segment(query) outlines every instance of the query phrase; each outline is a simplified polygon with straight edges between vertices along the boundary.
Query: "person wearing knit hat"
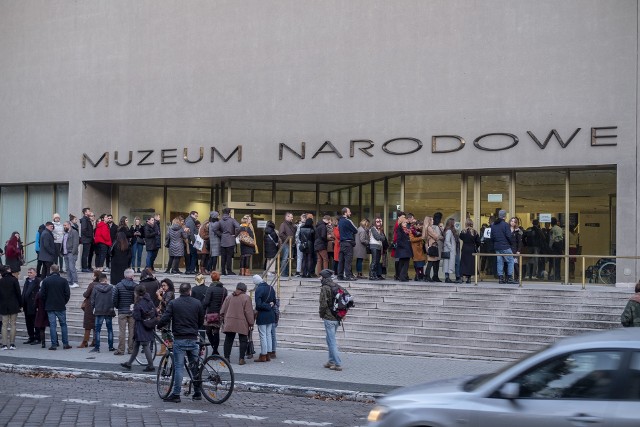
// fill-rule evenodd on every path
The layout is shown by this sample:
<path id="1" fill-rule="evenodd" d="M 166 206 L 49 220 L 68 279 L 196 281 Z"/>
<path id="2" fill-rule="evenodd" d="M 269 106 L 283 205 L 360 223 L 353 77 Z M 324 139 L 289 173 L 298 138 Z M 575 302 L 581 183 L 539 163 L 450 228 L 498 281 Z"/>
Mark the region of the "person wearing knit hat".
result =
<path id="1" fill-rule="evenodd" d="M 255 309 L 257 310 L 256 323 L 258 327 L 260 342 L 260 356 L 254 362 L 269 362 L 274 352 L 273 347 L 272 334 L 272 330 L 276 321 L 275 307 L 276 303 L 276 293 L 274 289 L 263 280 L 261 276 L 257 274 L 253 276 L 253 280 L 256 285 L 255 292 Z"/>
<path id="2" fill-rule="evenodd" d="M 323 269 L 320 273 L 321 278 L 328 278 L 332 277 L 333 273 L 333 271 L 328 269 Z"/>

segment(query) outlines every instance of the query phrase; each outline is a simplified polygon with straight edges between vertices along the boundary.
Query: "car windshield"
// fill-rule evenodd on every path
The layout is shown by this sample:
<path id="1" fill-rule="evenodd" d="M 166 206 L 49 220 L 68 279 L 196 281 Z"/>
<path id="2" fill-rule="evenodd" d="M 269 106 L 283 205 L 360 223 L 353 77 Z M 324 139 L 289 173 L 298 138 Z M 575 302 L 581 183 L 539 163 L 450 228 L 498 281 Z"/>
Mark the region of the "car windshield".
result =
<path id="1" fill-rule="evenodd" d="M 472 378 L 463 384 L 463 390 L 467 392 L 471 392 L 475 390 L 487 382 L 514 366 L 521 363 L 526 360 L 549 348 L 552 344 L 544 347 L 537 351 L 511 363 L 509 363 L 497 371 L 493 372 L 494 373 L 483 374 Z"/>

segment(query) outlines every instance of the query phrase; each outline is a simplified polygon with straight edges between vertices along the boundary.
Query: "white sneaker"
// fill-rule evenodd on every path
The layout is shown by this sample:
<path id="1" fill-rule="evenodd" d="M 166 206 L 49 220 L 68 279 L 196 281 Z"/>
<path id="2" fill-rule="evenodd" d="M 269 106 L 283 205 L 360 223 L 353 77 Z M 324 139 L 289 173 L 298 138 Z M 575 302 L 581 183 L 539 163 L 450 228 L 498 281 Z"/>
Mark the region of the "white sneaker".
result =
<path id="1" fill-rule="evenodd" d="M 8 348 L 5 344 L 4 346 L 2 346 L 1 350 L 4 351 L 4 350 L 8 350 Z"/>
<path id="2" fill-rule="evenodd" d="M 9 348 L 9 350 L 16 350 L 16 346 L 13 344 L 11 344 Z"/>
<path id="3" fill-rule="evenodd" d="M 80 286 L 76 283 L 72 283 L 74 284 L 70 285 L 70 288 L 77 288 Z"/>
<path id="4" fill-rule="evenodd" d="M 110 272 L 110 269 L 109 268 L 105 268 L 104 267 L 103 272 L 106 273 Z"/>

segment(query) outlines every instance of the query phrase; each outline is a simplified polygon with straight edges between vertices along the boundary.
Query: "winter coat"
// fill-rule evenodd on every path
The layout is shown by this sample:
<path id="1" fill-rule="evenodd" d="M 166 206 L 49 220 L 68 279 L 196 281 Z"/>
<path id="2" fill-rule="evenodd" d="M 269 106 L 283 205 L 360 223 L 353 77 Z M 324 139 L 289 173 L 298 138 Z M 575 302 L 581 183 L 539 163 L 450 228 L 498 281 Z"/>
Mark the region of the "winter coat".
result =
<path id="1" fill-rule="evenodd" d="M 64 227 L 62 222 L 60 221 L 53 221 L 54 228 L 52 232 L 54 239 L 54 243 L 59 244 L 61 244 L 63 239 L 64 233 Z"/>
<path id="2" fill-rule="evenodd" d="M 93 225 L 91 221 L 87 216 L 83 216 L 80 220 L 80 239 L 81 243 L 86 244 L 92 243 L 94 238 L 94 232 Z"/>
<path id="3" fill-rule="evenodd" d="M 79 245 L 80 241 L 78 232 L 72 227 L 71 227 L 68 232 L 64 233 L 67 235 L 66 248 L 67 254 L 78 255 L 79 251 Z"/>
<path id="4" fill-rule="evenodd" d="M 436 225 L 432 225 L 426 228 L 427 237 L 426 241 L 427 253 L 430 246 L 434 245 L 438 247 L 438 253 L 441 254 L 444 244 L 444 233 L 441 227 Z M 433 257 L 427 255 L 427 261 L 439 261 L 441 256 Z"/>
<path id="5" fill-rule="evenodd" d="M 182 295 L 169 303 L 158 324 L 160 328 L 172 322 L 172 330 L 175 340 L 186 339 L 195 340 L 198 335 L 198 331 L 203 324 L 204 318 L 204 310 L 199 300 L 187 295 Z"/>
<path id="6" fill-rule="evenodd" d="M 358 258 L 363 259 L 367 257 L 367 248 L 370 239 L 369 235 L 369 231 L 361 226 L 357 228 L 357 233 L 355 236 L 355 242 L 356 244 L 354 248 L 354 258 Z"/>
<path id="7" fill-rule="evenodd" d="M 255 288 L 255 308 L 258 312 L 255 324 L 262 325 L 275 323 L 276 319 L 274 308 L 276 301 L 276 294 L 274 289 L 264 281 Z"/>
<path id="8" fill-rule="evenodd" d="M 101 221 L 96 224 L 94 240 L 94 244 L 104 244 L 111 248 L 112 243 L 111 234 L 108 226 L 105 222 Z"/>
<path id="9" fill-rule="evenodd" d="M 37 277 L 32 280 L 27 278 L 25 281 L 22 292 L 22 304 L 23 312 L 27 315 L 35 315 L 37 308 L 36 300 L 36 296 L 40 289 L 40 278 Z"/>
<path id="10" fill-rule="evenodd" d="M 450 259 L 455 259 L 457 251 L 457 239 L 452 229 L 447 229 L 445 232 L 445 236 L 443 248 L 443 252 L 450 252 Z"/>
<path id="11" fill-rule="evenodd" d="M 144 232 L 145 230 L 146 224 L 141 224 L 139 225 L 133 225 L 130 227 L 131 241 L 132 244 L 145 244 Z M 138 237 L 137 235 L 136 237 L 135 233 L 139 233 Z"/>
<path id="12" fill-rule="evenodd" d="M 158 307 L 159 309 L 159 313 L 162 314 L 165 312 L 167 307 L 170 302 L 174 300 L 176 294 L 172 291 L 167 291 L 162 295 L 162 299 L 161 299 Z"/>
<path id="13" fill-rule="evenodd" d="M 410 241 L 409 236 L 402 228 L 403 227 L 399 226 L 397 232 L 396 246 L 395 255 L 396 258 L 411 258 L 413 254 Z"/>
<path id="14" fill-rule="evenodd" d="M 234 332 L 243 335 L 248 335 L 249 329 L 254 323 L 254 314 L 251 299 L 244 291 L 236 290 L 230 295 L 232 296 L 226 298 L 222 306 L 220 313 L 224 320 L 223 332 Z"/>
<path id="15" fill-rule="evenodd" d="M 152 277 L 147 277 L 138 283 L 146 287 L 146 291 L 149 295 L 151 300 L 156 308 L 158 307 L 160 302 L 157 296 L 157 291 L 160 287 L 160 283 L 156 279 Z"/>
<path id="16" fill-rule="evenodd" d="M 215 233 L 214 228 L 215 224 L 218 222 L 218 218 L 215 221 L 209 222 L 208 228 L 209 232 L 209 242 L 210 246 L 209 248 L 210 256 L 220 256 L 221 248 L 221 240 L 220 236 Z"/>
<path id="17" fill-rule="evenodd" d="M 332 288 L 339 286 L 329 278 L 322 278 L 321 281 L 322 285 L 320 290 L 319 301 L 319 315 L 321 319 L 325 320 L 336 321 L 338 320 L 335 316 L 332 311 L 333 303 L 333 293 Z"/>
<path id="18" fill-rule="evenodd" d="M 338 224 L 338 228 L 340 233 L 340 241 L 343 242 L 348 240 L 353 242 L 355 239 L 355 235 L 357 234 L 358 230 L 350 219 L 343 216 L 339 218 Z"/>
<path id="19" fill-rule="evenodd" d="M 145 247 L 147 251 L 154 251 L 159 249 L 159 247 L 156 243 L 157 232 L 156 231 L 155 225 L 153 226 L 147 223 L 145 223 L 143 231 Z"/>
<path id="20" fill-rule="evenodd" d="M 220 246 L 226 248 L 233 247 L 237 244 L 235 239 L 237 235 L 240 230 L 240 224 L 233 218 L 231 218 L 229 214 L 223 214 L 221 220 L 214 224 L 213 230 L 216 235 L 220 237 Z"/>
<path id="21" fill-rule="evenodd" d="M 200 254 L 209 254 L 209 248 L 210 244 L 209 240 L 209 221 L 206 221 L 205 223 L 201 225 L 199 231 L 198 229 L 198 234 L 203 240 L 203 244 L 202 249 L 197 251 L 199 255 Z"/>
<path id="22" fill-rule="evenodd" d="M 285 241 L 286 239 L 290 237 L 294 237 L 296 233 L 296 227 L 292 222 L 284 221 L 283 221 L 280 226 L 278 232 L 278 234 L 280 241 L 281 246 Z"/>
<path id="23" fill-rule="evenodd" d="M 40 293 L 44 303 L 44 307 L 47 312 L 54 311 L 66 311 L 66 305 L 70 298 L 70 289 L 68 281 L 57 273 L 53 273 L 42 281 L 41 286 Z"/>
<path id="24" fill-rule="evenodd" d="M 124 279 L 124 271 L 129 267 L 132 256 L 131 248 L 128 244 L 126 250 L 122 251 L 117 242 L 111 250 L 111 262 L 110 283 L 114 285 L 118 284 L 122 280 Z"/>
<path id="25" fill-rule="evenodd" d="M 180 257 L 184 256 L 185 252 L 185 240 L 188 237 L 182 226 L 179 224 L 172 224 L 168 230 L 169 242 L 170 242 L 169 249 L 169 256 L 176 257 Z"/>
<path id="26" fill-rule="evenodd" d="M 339 255 L 341 242 L 340 244 L 340 232 L 338 227 L 334 227 L 333 230 L 333 234 L 335 239 L 334 242 L 334 261 L 339 261 Z"/>
<path id="27" fill-rule="evenodd" d="M 94 286 L 91 296 L 91 307 L 95 316 L 108 316 L 115 317 L 115 311 L 113 303 L 113 295 L 114 289 L 113 285 L 105 283 L 99 283 Z"/>
<path id="28" fill-rule="evenodd" d="M 149 294 L 146 294 L 134 304 L 132 315 L 135 322 L 134 325 L 134 340 L 138 342 L 148 342 L 154 340 L 154 334 L 153 330 L 144 326 L 143 320 L 150 318 L 156 317 L 157 315 L 154 305 Z"/>
<path id="29" fill-rule="evenodd" d="M 474 275 L 475 263 L 474 255 L 473 254 L 477 252 L 480 245 L 480 236 L 477 232 L 473 232 L 467 229 L 462 231 L 460 234 L 460 240 L 462 244 L 460 260 L 460 273 L 464 276 L 470 276 Z"/>
<path id="30" fill-rule="evenodd" d="M 23 258 L 23 248 L 21 240 L 13 238 L 6 242 L 5 251 L 6 263 L 10 268 L 12 272 L 19 272 L 21 269 Z"/>
<path id="31" fill-rule="evenodd" d="M 118 314 L 131 314 L 131 306 L 134 302 L 134 291 L 137 283 L 130 279 L 125 278 L 114 286 L 112 302 L 114 307 L 118 310 Z"/>
<path id="32" fill-rule="evenodd" d="M 512 239 L 510 226 L 502 218 L 498 218 L 491 226 L 491 240 L 493 241 L 494 249 L 495 251 L 502 250 L 511 249 L 512 243 Z"/>
<path id="33" fill-rule="evenodd" d="M 627 327 L 640 327 L 640 293 L 637 293 L 631 296 L 621 316 L 621 322 L 622 326 Z"/>
<path id="34" fill-rule="evenodd" d="M 197 299 L 201 302 L 203 301 L 206 294 L 207 290 L 208 289 L 206 285 L 202 284 L 202 285 L 193 286 L 191 289 L 191 296 Z"/>
<path id="35" fill-rule="evenodd" d="M 40 292 L 38 292 L 35 297 L 36 307 L 36 314 L 35 318 L 34 323 L 35 328 L 44 328 L 49 327 L 48 315 L 44 307 L 44 302 L 42 299 Z"/>
<path id="36" fill-rule="evenodd" d="M 18 279 L 10 273 L 4 273 L 0 279 L 0 315 L 10 315 L 19 313 L 22 305 L 22 296 Z"/>
<path id="37" fill-rule="evenodd" d="M 187 235 L 188 240 L 192 245 L 195 240 L 195 235 L 198 231 L 197 227 L 196 227 L 194 218 L 190 215 L 189 214 L 185 220 L 185 227 L 189 229 L 189 231 Z"/>
<path id="38" fill-rule="evenodd" d="M 241 255 L 253 255 L 255 252 L 255 236 L 252 229 L 247 225 L 242 224 L 240 228 L 239 234 L 243 232 L 246 232 L 253 240 L 254 238 L 254 245 L 248 246 L 250 245 L 246 245 L 241 242 L 240 245 L 240 251 Z"/>
<path id="39" fill-rule="evenodd" d="M 386 235 L 385 237 L 383 230 L 378 231 L 378 229 L 374 227 L 369 228 L 370 236 L 370 240 L 369 244 L 370 248 L 382 249 L 383 247 L 383 241 L 387 240 L 386 239 Z"/>
<path id="40" fill-rule="evenodd" d="M 91 282 L 83 294 L 84 300 L 82 305 L 84 306 L 83 311 L 83 328 L 86 330 L 93 330 L 95 327 L 95 316 L 93 313 L 93 309 L 91 305 L 91 297 L 94 289 L 100 282 Z"/>
<path id="41" fill-rule="evenodd" d="M 54 239 L 52 232 L 45 227 L 40 236 L 40 248 L 38 256 L 38 260 L 44 262 L 55 262 L 57 255 L 55 246 Z"/>
<path id="42" fill-rule="evenodd" d="M 223 303 L 227 296 L 227 291 L 221 282 L 212 282 L 210 286 L 208 287 L 202 304 L 205 310 L 205 313 L 219 313 L 223 304 Z"/>
<path id="43" fill-rule="evenodd" d="M 422 262 L 426 261 L 426 256 L 424 252 L 424 241 L 421 235 L 417 237 L 412 231 L 409 236 L 411 244 L 413 257 L 413 262 Z"/>
<path id="44" fill-rule="evenodd" d="M 264 231 L 264 255 L 266 259 L 270 259 L 274 258 L 278 250 L 278 244 L 279 240 L 278 235 L 273 226 L 267 225 Z"/>
<path id="45" fill-rule="evenodd" d="M 299 235 L 298 237 L 300 241 L 299 248 L 303 253 L 314 253 L 315 233 L 312 223 L 306 225 L 306 223 L 299 228 Z M 306 242 L 306 245 L 303 249 L 303 242 Z"/>
<path id="46" fill-rule="evenodd" d="M 517 228 L 511 232 L 512 236 L 511 249 L 514 254 L 518 252 L 522 253 L 523 245 L 523 233 L 521 229 Z M 518 258 L 515 258 L 516 262 L 518 261 Z"/>
<path id="47" fill-rule="evenodd" d="M 327 250 L 328 246 L 328 235 L 327 224 L 321 219 L 316 225 L 315 229 L 315 233 L 314 250 L 316 251 Z"/>

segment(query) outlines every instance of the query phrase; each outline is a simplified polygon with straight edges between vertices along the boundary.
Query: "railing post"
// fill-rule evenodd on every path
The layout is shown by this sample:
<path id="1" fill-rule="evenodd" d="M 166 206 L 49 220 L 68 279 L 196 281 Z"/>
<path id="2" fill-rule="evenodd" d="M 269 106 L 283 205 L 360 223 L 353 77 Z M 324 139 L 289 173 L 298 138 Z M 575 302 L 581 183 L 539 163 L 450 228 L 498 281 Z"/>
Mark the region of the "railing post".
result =
<path id="1" fill-rule="evenodd" d="M 519 287 L 522 287 L 522 254 L 518 254 L 518 258 L 519 260 L 518 264 L 519 274 Z"/>
<path id="2" fill-rule="evenodd" d="M 474 286 L 478 286 L 478 267 L 479 253 L 475 252 L 477 253 L 474 253 L 474 262 L 475 266 L 474 275 L 475 276 L 474 283 L 475 281 Z"/>
<path id="3" fill-rule="evenodd" d="M 292 243 L 293 237 L 290 236 L 289 239 L 288 243 L 289 245 L 288 264 L 288 274 L 289 280 L 291 280 L 292 274 L 291 275 L 292 271 L 291 269 L 292 267 L 292 259 L 293 261 L 292 254 Z"/>
<path id="4" fill-rule="evenodd" d="M 582 290 L 585 290 L 586 288 L 586 277 L 585 260 L 585 256 L 581 256 L 581 260 L 582 278 Z"/>
<path id="5" fill-rule="evenodd" d="M 281 274 L 280 267 L 280 255 L 281 254 L 277 253 L 275 263 L 276 263 L 276 267 L 277 287 L 277 297 L 280 297 L 280 278 Z"/>

